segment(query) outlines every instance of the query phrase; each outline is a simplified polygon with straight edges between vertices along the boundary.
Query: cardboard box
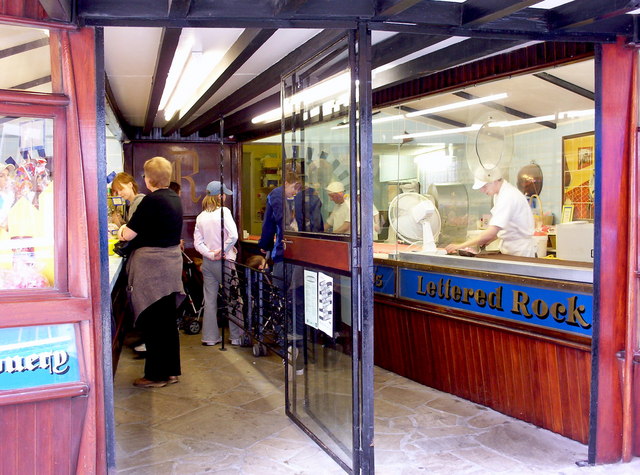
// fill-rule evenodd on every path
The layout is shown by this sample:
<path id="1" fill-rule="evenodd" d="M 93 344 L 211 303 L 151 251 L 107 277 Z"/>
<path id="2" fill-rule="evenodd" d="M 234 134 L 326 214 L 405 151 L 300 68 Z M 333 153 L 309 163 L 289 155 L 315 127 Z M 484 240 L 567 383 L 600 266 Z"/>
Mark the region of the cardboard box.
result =
<path id="1" fill-rule="evenodd" d="M 593 262 L 594 234 L 594 224 L 584 221 L 573 221 L 575 222 L 563 223 L 556 225 L 556 257 L 560 259 L 587 262 Z"/>

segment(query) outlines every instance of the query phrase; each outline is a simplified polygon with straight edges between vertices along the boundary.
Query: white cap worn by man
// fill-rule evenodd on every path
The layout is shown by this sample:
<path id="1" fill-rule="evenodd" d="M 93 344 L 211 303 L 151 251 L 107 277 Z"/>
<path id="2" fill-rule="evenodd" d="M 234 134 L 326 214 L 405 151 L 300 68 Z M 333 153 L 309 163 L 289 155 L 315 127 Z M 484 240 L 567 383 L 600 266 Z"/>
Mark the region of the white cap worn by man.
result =
<path id="1" fill-rule="evenodd" d="M 498 238 L 503 240 L 500 249 L 500 253 L 524 257 L 535 257 L 535 244 L 533 240 L 534 224 L 533 214 L 526 198 L 518 189 L 502 178 L 502 171 L 497 167 L 487 169 L 480 167 L 474 171 L 474 183 L 472 188 L 493 197 L 493 205 L 488 228 L 478 236 L 470 239 L 460 244 L 449 244 L 446 248 L 447 253 L 453 253 L 460 249 L 471 247 L 481 247 Z"/>
<path id="2" fill-rule="evenodd" d="M 336 181 L 330 183 L 326 188 L 329 197 L 334 203 L 334 207 L 325 224 L 325 230 L 335 233 L 348 233 L 350 230 L 350 205 L 348 200 L 345 200 L 345 188 L 343 183 Z"/>

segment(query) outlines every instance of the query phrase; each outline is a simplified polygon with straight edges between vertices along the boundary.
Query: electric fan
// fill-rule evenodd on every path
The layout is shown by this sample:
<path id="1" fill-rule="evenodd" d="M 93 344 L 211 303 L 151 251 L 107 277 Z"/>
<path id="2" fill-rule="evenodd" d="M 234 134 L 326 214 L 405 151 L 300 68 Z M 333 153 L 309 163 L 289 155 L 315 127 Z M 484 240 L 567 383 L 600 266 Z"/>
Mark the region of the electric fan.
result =
<path id="1" fill-rule="evenodd" d="M 437 209 L 433 201 L 428 197 L 418 193 L 401 193 L 395 197 L 390 204 L 389 209 L 389 220 L 392 228 L 400 239 L 405 242 L 411 244 L 422 242 L 422 252 L 429 253 L 437 253 L 436 244 L 441 228 L 441 220 Z"/>

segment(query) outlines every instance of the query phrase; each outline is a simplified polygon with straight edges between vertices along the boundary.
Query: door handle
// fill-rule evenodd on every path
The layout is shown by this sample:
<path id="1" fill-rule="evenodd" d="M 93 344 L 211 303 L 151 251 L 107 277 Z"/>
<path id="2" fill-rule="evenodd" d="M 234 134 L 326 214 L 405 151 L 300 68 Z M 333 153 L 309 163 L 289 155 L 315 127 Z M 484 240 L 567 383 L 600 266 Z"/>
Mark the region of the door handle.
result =
<path id="1" fill-rule="evenodd" d="M 284 239 L 282 239 L 283 247 L 284 250 L 286 250 L 287 244 L 293 244 L 293 241 Z"/>

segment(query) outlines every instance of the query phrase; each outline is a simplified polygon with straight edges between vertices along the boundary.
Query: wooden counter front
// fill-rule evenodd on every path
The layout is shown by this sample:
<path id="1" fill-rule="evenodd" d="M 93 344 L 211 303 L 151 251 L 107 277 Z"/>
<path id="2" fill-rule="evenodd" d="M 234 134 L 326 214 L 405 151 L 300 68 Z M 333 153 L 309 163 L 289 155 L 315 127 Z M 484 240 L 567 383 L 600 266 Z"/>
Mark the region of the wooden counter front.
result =
<path id="1" fill-rule="evenodd" d="M 580 334 L 460 309 L 402 298 L 396 277 L 394 291 L 387 285 L 385 294 L 377 293 L 375 297 L 375 364 L 418 382 L 489 407 L 508 415 L 537 425 L 586 444 L 588 435 L 591 357 L 591 337 L 587 334 Z M 545 288 L 550 292 L 559 288 L 591 294 L 591 285 L 488 273 L 484 271 L 463 272 L 464 277 L 498 284 L 516 281 L 520 284 Z M 459 270 L 386 260 L 376 260 L 375 264 L 394 270 L 397 276 L 406 265 L 415 270 L 423 269 L 449 276 L 459 275 Z"/>

